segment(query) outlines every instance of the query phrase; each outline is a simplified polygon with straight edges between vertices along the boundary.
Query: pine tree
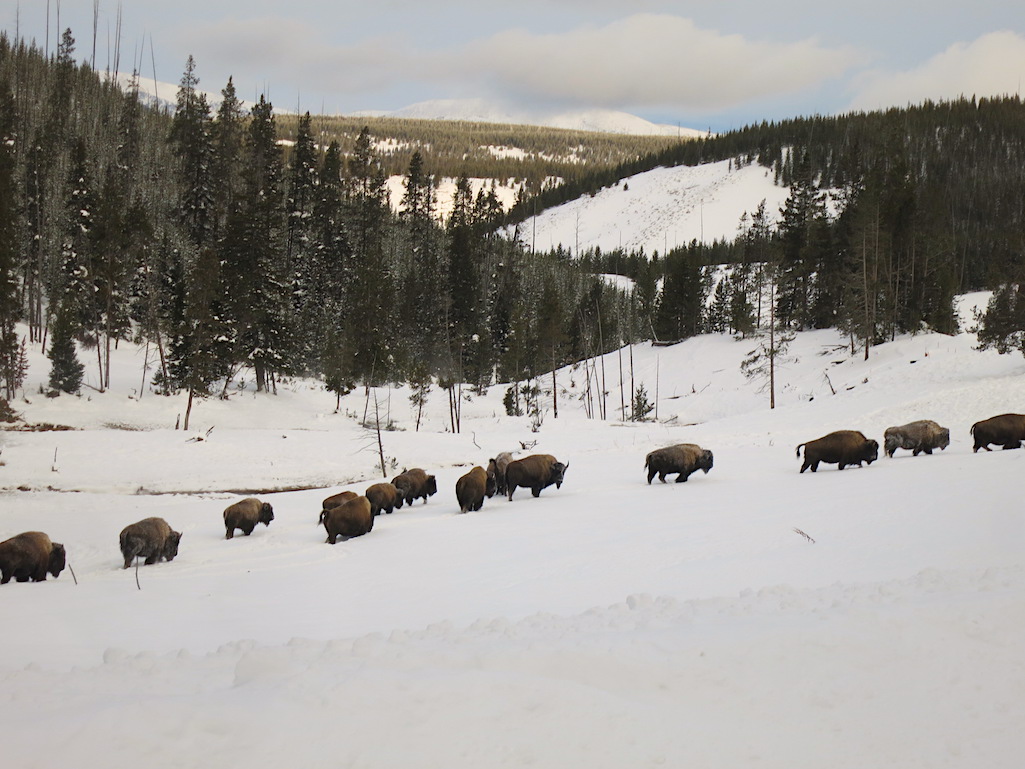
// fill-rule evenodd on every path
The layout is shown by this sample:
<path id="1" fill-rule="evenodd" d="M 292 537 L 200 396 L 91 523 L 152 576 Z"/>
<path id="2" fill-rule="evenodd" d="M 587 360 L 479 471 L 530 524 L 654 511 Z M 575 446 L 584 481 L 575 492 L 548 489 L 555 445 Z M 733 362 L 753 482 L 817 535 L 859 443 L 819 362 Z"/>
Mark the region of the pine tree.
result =
<path id="1" fill-rule="evenodd" d="M 198 249 L 204 248 L 211 242 L 214 225 L 213 199 L 211 171 L 213 149 L 210 112 L 205 96 L 198 91 L 199 78 L 195 74 L 195 62 L 190 54 L 180 84 L 169 138 L 178 161 L 177 172 L 180 183 L 181 194 L 178 207 L 182 221 L 194 246 Z"/>
<path id="2" fill-rule="evenodd" d="M 78 393 L 82 384 L 84 373 L 84 367 L 78 360 L 74 339 L 75 326 L 74 319 L 74 308 L 70 306 L 60 305 L 52 322 L 50 347 L 46 355 L 51 362 L 49 385 L 51 392 Z"/>
<path id="3" fill-rule="evenodd" d="M 17 294 L 18 220 L 15 168 L 16 117 L 13 97 L 5 83 L 0 85 L 0 379 L 3 385 L 6 399 L 12 399 L 19 384 L 20 354 L 15 327 L 16 322 L 20 319 L 20 307 Z"/>

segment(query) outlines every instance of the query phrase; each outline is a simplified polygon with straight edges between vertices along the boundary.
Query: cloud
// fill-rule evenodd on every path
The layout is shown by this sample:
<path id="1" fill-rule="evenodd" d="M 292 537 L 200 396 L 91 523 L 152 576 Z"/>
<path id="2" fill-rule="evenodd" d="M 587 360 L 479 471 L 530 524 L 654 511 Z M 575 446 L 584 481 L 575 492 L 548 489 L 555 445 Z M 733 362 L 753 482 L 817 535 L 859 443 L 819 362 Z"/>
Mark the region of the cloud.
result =
<path id="1" fill-rule="evenodd" d="M 761 42 L 699 28 L 687 18 L 656 14 L 639 14 L 600 27 L 585 26 L 560 34 L 536 34 L 521 30 L 504 31 L 484 40 L 470 43 L 461 54 L 464 69 L 476 68 L 482 78 L 498 90 L 527 99 L 541 99 L 564 104 L 617 108 L 668 107 L 709 112 L 733 107 L 743 102 L 811 89 L 845 73 L 862 58 L 853 48 L 826 49 L 812 39 L 788 43 Z"/>
<path id="2" fill-rule="evenodd" d="M 855 81 L 856 94 L 850 105 L 849 110 L 871 110 L 917 103 L 927 100 L 955 99 L 961 96 L 995 96 L 1018 93 L 1025 70 L 1025 38 L 1007 30 L 984 35 L 969 43 L 955 43 L 917 68 L 904 72 L 872 71 L 859 76 Z"/>
<path id="3" fill-rule="evenodd" d="M 385 37 L 335 44 L 328 39 L 329 30 L 301 21 L 271 17 L 225 20 L 190 30 L 182 49 L 194 52 L 200 71 L 233 72 L 259 85 L 259 79 L 348 98 L 419 84 L 423 98 L 480 96 L 501 101 L 558 108 L 599 107 L 618 109 L 663 108 L 707 113 L 735 107 L 746 101 L 811 90 L 851 69 L 861 58 L 853 48 L 826 49 L 813 39 L 784 43 L 752 41 L 742 36 L 701 29 L 687 18 L 662 14 L 639 14 L 604 25 L 581 25 L 564 32 L 542 33 L 514 29 L 456 44 L 445 40 L 428 43 L 392 33 Z"/>

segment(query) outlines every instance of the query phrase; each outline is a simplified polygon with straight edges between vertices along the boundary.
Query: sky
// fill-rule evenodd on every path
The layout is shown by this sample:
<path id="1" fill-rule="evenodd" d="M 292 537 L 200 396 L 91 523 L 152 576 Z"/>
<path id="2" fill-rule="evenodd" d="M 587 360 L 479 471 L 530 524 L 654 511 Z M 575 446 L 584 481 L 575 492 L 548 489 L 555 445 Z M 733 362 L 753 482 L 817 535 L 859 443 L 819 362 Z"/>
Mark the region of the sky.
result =
<path id="1" fill-rule="evenodd" d="M 336 0 L 216 0 L 62 0 L 0 0 L 0 26 L 36 43 L 53 51 L 61 29 L 72 28 L 78 57 L 103 70 L 112 65 L 119 14 L 121 21 L 121 71 L 131 71 L 134 60 L 144 76 L 176 84 L 191 54 L 203 89 L 218 92 L 231 76 L 242 99 L 264 93 L 277 106 L 325 114 L 396 110 L 424 100 L 482 99 L 506 109 L 545 115 L 595 108 L 623 111 L 660 123 L 723 131 L 764 120 L 882 108 L 962 96 L 1018 94 L 1025 71 L 1025 15 L 1017 3 L 995 0 L 966 3 L 868 0 L 839 4 L 810 0 L 630 0 L 521 0 L 515 3 L 463 0 L 340 2 Z"/>

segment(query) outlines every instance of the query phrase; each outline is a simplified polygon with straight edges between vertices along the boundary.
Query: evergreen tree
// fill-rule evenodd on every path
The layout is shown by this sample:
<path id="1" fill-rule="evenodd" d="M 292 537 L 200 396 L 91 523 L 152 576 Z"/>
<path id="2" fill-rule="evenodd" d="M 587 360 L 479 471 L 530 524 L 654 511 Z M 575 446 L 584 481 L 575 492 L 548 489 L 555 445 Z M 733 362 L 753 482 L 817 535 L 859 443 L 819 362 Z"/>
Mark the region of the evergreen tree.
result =
<path id="1" fill-rule="evenodd" d="M 5 84 L 0 84 L 0 375 L 6 399 L 12 399 L 19 384 L 20 354 L 15 325 L 20 318 L 20 308 L 17 292 L 18 230 L 18 217 L 15 169 L 16 118 L 13 96 Z"/>
<path id="2" fill-rule="evenodd" d="M 51 362 L 49 381 L 50 390 L 54 393 L 76 393 L 80 390 L 84 374 L 84 366 L 78 361 L 74 338 L 75 327 L 73 306 L 61 305 L 55 314 L 51 329 L 49 350 L 47 356 Z"/>
<path id="3" fill-rule="evenodd" d="M 190 54 L 180 84 L 177 99 L 177 105 L 172 122 L 169 140 L 174 147 L 181 193 L 178 208 L 183 224 L 197 250 L 206 247 L 211 241 L 214 226 L 211 170 L 213 149 L 210 111 L 204 95 L 198 91 L 199 78 L 195 74 L 195 62 Z"/>

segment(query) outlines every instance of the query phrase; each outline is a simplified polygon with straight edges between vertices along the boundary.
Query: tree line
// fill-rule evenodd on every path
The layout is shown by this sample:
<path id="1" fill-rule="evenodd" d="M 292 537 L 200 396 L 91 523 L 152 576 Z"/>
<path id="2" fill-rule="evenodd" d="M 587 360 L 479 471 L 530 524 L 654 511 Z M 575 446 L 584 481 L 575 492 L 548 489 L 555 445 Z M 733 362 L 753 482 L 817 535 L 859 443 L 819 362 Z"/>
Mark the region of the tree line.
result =
<path id="1" fill-rule="evenodd" d="M 419 150 L 411 155 L 397 212 L 388 199 L 385 167 L 369 128 L 361 129 L 350 148 L 317 142 L 309 113 L 299 118 L 291 141 L 283 142 L 272 105 L 264 98 L 245 111 L 229 78 L 215 112 L 200 89 L 195 61 L 187 60 L 173 112 L 143 105 L 134 86 L 125 91 L 74 59 L 74 37 L 67 30 L 54 56 L 48 58 L 32 46 L 0 36 L 0 341 L 7 398 L 17 390 L 19 357 L 15 323 L 25 322 L 30 342 L 44 345 L 52 361 L 51 390 L 73 392 L 81 386 L 84 365 L 96 366 L 99 390 L 109 386 L 111 348 L 130 338 L 154 350 L 156 386 L 163 392 L 187 391 L 191 398 L 224 393 L 243 369 L 252 371 L 258 390 L 274 391 L 283 376 L 319 375 L 336 395 L 360 386 L 409 381 L 421 395 L 435 383 L 449 390 L 457 430 L 458 388 L 464 382 L 482 391 L 496 381 L 522 381 L 582 355 L 609 350 L 635 338 L 629 297 L 566 256 L 528 255 L 516 241 L 497 235 L 504 214 L 492 190 L 473 194 L 467 174 L 459 175 L 452 214 L 442 223 L 436 213 L 436 176 Z M 75 343 L 95 358 L 95 364 L 78 360 Z"/>

